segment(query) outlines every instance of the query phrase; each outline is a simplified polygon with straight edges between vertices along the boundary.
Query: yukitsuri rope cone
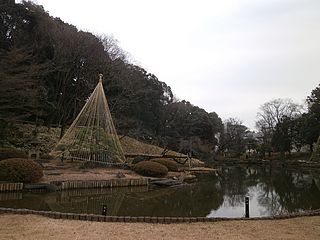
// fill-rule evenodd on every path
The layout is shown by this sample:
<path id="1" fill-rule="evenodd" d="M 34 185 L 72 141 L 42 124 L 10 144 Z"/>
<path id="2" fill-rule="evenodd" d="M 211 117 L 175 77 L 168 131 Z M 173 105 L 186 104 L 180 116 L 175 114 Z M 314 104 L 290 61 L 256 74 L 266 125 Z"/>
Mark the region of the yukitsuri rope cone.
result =
<path id="1" fill-rule="evenodd" d="M 99 82 L 91 95 L 89 99 L 80 112 L 61 140 L 60 140 L 51 154 L 55 156 L 59 156 L 65 158 L 70 158 L 74 160 L 78 160 L 87 161 L 110 164 L 111 165 L 125 162 L 125 157 L 118 137 L 112 119 L 103 87 L 102 82 L 103 75 L 99 73 Z"/>

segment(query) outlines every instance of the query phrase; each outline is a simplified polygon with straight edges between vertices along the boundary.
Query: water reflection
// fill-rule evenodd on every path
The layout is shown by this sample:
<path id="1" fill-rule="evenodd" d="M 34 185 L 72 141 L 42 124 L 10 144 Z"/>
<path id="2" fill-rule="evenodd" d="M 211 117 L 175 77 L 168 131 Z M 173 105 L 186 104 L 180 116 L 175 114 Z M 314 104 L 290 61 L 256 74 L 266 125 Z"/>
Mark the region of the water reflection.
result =
<path id="1" fill-rule="evenodd" d="M 283 170 L 274 171 L 265 175 L 261 175 L 260 192 L 258 198 L 260 205 L 264 206 L 268 215 L 287 214 L 285 213 L 298 212 L 303 210 L 318 209 L 320 204 L 319 175 L 314 172 L 310 171 L 298 171 L 292 172 L 282 169 Z"/>
<path id="2" fill-rule="evenodd" d="M 219 216 L 232 217 L 242 217 L 244 214 L 244 200 L 245 196 L 250 196 L 250 216 L 268 216 L 285 214 L 320 208 L 320 190 L 319 171 L 313 170 L 290 170 L 282 168 L 278 169 L 257 167 L 233 167 L 231 168 L 221 168 L 219 179 L 223 190 L 224 198 L 223 204 L 219 209 L 211 211 L 208 217 L 215 217 Z"/>
<path id="3" fill-rule="evenodd" d="M 151 188 L 145 187 L 102 189 L 94 189 L 72 190 L 60 192 L 48 193 L 0 193 L 0 207 L 26 208 L 40 210 L 47 210 L 65 212 L 101 214 L 102 205 L 106 204 L 108 215 L 129 216 L 204 216 L 213 217 L 217 216 L 232 217 L 242 217 L 244 213 L 244 196 L 250 196 L 250 216 L 263 216 L 276 215 L 320 208 L 320 185 L 319 172 L 314 170 L 291 170 L 256 167 L 221 167 L 217 177 L 206 179 L 198 183 L 176 188 Z"/>

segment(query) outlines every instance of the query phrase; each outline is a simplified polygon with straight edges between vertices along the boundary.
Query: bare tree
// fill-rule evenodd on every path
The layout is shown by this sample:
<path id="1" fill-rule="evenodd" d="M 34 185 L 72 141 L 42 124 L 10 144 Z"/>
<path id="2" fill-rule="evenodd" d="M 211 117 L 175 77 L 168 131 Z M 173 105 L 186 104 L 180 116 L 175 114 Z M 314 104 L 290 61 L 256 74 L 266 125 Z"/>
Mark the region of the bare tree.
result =
<path id="1" fill-rule="evenodd" d="M 243 125 L 242 121 L 236 118 L 229 118 L 224 121 L 224 128 L 220 143 L 219 145 L 220 151 L 226 151 L 226 150 L 231 154 L 237 157 L 241 157 L 240 156 L 244 151 L 245 153 L 245 136 L 247 132 L 247 127 Z"/>
<path id="2" fill-rule="evenodd" d="M 120 59 L 125 62 L 128 58 L 128 53 L 123 50 L 119 45 L 119 41 L 111 35 L 103 35 L 99 37 L 101 42 L 103 45 L 105 50 L 111 59 L 112 60 Z"/>
<path id="3" fill-rule="evenodd" d="M 302 106 L 293 102 L 291 99 L 282 99 L 278 98 L 265 103 L 260 107 L 260 110 L 257 114 L 258 120 L 256 123 L 256 125 L 259 130 L 264 129 L 268 129 L 273 131 L 275 127 L 277 124 L 282 122 L 284 118 L 290 118 L 290 119 L 300 115 L 302 111 Z"/>
<path id="4" fill-rule="evenodd" d="M 266 150 L 271 156 L 272 148 L 271 141 L 275 131 L 277 125 L 282 123 L 287 119 L 291 119 L 301 115 L 302 109 L 303 109 L 302 105 L 295 103 L 290 99 L 282 99 L 278 98 L 265 103 L 260 107 L 260 111 L 257 114 L 257 119 L 256 126 L 263 135 L 262 155 L 264 155 Z"/>

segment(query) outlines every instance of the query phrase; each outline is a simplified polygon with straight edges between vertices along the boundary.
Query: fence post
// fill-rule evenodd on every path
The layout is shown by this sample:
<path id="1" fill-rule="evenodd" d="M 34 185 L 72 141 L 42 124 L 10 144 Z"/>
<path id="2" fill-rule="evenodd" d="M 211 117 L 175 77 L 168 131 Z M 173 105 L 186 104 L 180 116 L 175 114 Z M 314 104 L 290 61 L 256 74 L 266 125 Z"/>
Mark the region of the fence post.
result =
<path id="1" fill-rule="evenodd" d="M 107 205 L 103 205 L 102 210 L 102 215 L 106 216 L 107 214 Z"/>
<path id="2" fill-rule="evenodd" d="M 245 197 L 245 217 L 248 218 L 249 218 L 249 197 Z"/>

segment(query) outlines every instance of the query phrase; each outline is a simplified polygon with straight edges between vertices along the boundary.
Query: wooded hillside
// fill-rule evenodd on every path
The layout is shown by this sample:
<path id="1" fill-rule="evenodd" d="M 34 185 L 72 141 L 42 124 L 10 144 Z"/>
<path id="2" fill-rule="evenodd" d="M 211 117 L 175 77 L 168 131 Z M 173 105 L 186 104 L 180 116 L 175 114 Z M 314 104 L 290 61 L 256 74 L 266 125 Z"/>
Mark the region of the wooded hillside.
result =
<path id="1" fill-rule="evenodd" d="M 11 124 L 18 121 L 27 121 L 48 126 L 55 125 L 62 125 L 62 130 L 71 123 L 82 107 L 95 86 L 97 82 L 98 72 L 104 75 L 104 86 L 109 105 L 118 133 L 161 146 L 185 153 L 192 151 L 195 156 L 200 158 L 213 151 L 216 140 L 214 135 L 222 129 L 222 121 L 216 113 L 208 113 L 204 110 L 186 101 L 178 101 L 174 99 L 171 89 L 166 83 L 160 81 L 155 75 L 136 65 L 130 63 L 122 49 L 117 46 L 116 42 L 112 37 L 104 36 L 96 36 L 88 32 L 81 31 L 57 18 L 53 18 L 40 6 L 27 2 L 16 4 L 11 0 L 1 1 L 0 18 L 0 101 L 1 136 L 3 140 Z"/>

